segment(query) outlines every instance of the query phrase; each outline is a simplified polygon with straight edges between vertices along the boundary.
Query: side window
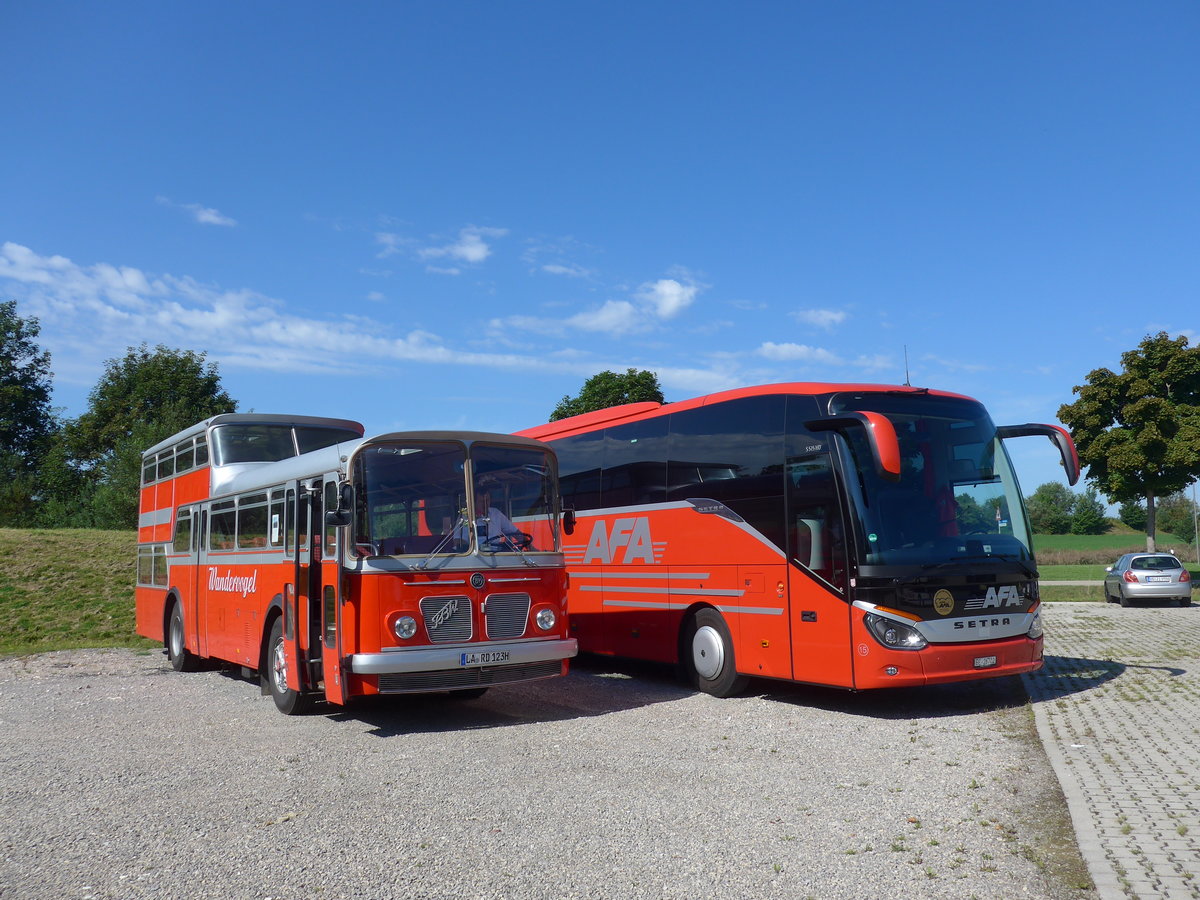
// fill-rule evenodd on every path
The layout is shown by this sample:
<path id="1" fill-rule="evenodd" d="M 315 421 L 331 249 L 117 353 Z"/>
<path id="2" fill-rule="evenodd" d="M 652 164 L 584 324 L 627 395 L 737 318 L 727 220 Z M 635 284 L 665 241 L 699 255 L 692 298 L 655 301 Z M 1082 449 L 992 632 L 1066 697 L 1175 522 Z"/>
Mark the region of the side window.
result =
<path id="1" fill-rule="evenodd" d="M 235 502 L 231 500 L 217 502 L 212 505 L 210 516 L 210 537 L 209 548 L 215 551 L 235 549 L 236 515 Z"/>
<path id="2" fill-rule="evenodd" d="M 195 465 L 195 449 L 193 440 L 189 439 L 181 444 L 176 449 L 176 461 L 175 466 L 177 474 L 189 471 L 193 469 Z"/>
<path id="3" fill-rule="evenodd" d="M 598 508 L 602 505 L 600 486 L 603 457 L 603 431 L 599 431 L 555 440 L 552 445 L 558 457 L 563 507 L 579 511 Z"/>
<path id="4" fill-rule="evenodd" d="M 282 547 L 285 539 L 285 520 L 284 493 L 282 489 L 276 489 L 271 492 L 269 510 L 268 533 L 268 544 L 273 547 Z"/>
<path id="5" fill-rule="evenodd" d="M 202 467 L 208 464 L 209 460 L 209 448 L 206 436 L 200 436 L 196 438 L 195 457 L 195 467 Z"/>
<path id="6" fill-rule="evenodd" d="M 189 552 L 192 548 L 193 516 L 193 510 L 189 507 L 180 509 L 177 515 L 173 545 L 174 551 L 180 553 Z"/>
<path id="7" fill-rule="evenodd" d="M 143 459 L 142 480 L 142 485 L 147 485 L 152 483 L 156 480 L 157 474 L 157 465 L 155 456 L 151 456 Z"/>
<path id="8" fill-rule="evenodd" d="M 655 418 L 607 429 L 604 438 L 604 465 L 601 489 L 604 507 L 611 507 L 663 502 L 666 498 L 666 460 L 668 416 L 659 416 Z"/>
<path id="9" fill-rule="evenodd" d="M 137 566 L 137 585 L 152 585 L 153 549 L 150 545 L 144 545 L 138 547 Z"/>
<path id="10" fill-rule="evenodd" d="M 324 531 L 324 536 L 322 552 L 325 559 L 336 558 L 336 546 L 337 528 L 322 524 Z M 324 510 L 333 510 L 337 508 L 338 492 L 337 483 L 331 480 L 326 482 L 324 486 Z"/>
<path id="11" fill-rule="evenodd" d="M 160 479 L 168 478 L 174 475 L 174 449 L 168 449 L 158 453 L 157 470 L 157 477 Z"/>
<path id="12" fill-rule="evenodd" d="M 267 495 L 265 492 L 245 496 L 239 499 L 237 514 L 237 545 L 239 549 L 252 549 L 266 547 L 268 542 L 268 520 Z"/>

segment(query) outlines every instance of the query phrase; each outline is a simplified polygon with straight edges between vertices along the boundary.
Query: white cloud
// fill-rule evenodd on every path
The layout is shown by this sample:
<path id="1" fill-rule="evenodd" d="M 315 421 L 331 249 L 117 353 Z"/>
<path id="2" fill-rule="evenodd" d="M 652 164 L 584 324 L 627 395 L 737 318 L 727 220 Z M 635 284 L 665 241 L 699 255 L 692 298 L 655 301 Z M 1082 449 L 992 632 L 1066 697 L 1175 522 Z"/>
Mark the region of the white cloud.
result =
<path id="1" fill-rule="evenodd" d="M 552 263 L 542 265 L 540 270 L 549 274 L 558 275 L 575 278 L 588 278 L 593 274 L 591 270 L 577 264 L 569 264 Z"/>
<path id="2" fill-rule="evenodd" d="M 589 332 L 603 332 L 615 335 L 620 335 L 639 330 L 641 326 L 641 318 L 636 307 L 628 301 L 620 300 L 609 300 L 599 309 L 582 312 L 567 319 L 564 324 L 570 327 Z"/>
<path id="3" fill-rule="evenodd" d="M 458 239 L 450 244 L 420 249 L 417 255 L 423 259 L 451 259 L 474 265 L 483 262 L 492 252 L 485 238 L 500 238 L 508 233 L 508 229 L 469 226 L 460 230 Z"/>
<path id="4" fill-rule="evenodd" d="M 166 197 L 160 195 L 155 199 L 159 204 L 189 212 L 196 223 L 226 227 L 235 227 L 237 224 L 236 220 L 221 213 L 218 210 L 195 203 L 177 203 Z"/>
<path id="5" fill-rule="evenodd" d="M 791 312 L 791 317 L 802 324 L 810 325 L 827 330 L 832 330 L 834 326 L 842 324 L 848 316 L 845 312 L 825 309 L 807 309 Z"/>
<path id="6" fill-rule="evenodd" d="M 673 318 L 693 303 L 699 291 L 699 287 L 692 283 L 684 284 L 674 278 L 663 278 L 651 283 L 642 284 L 635 297 L 650 308 L 657 317 L 663 320 Z"/>
<path id="7" fill-rule="evenodd" d="M 767 359 L 784 362 L 809 362 L 833 365 L 843 365 L 843 360 L 835 354 L 822 348 L 792 343 L 786 343 L 764 342 L 756 352 Z"/>

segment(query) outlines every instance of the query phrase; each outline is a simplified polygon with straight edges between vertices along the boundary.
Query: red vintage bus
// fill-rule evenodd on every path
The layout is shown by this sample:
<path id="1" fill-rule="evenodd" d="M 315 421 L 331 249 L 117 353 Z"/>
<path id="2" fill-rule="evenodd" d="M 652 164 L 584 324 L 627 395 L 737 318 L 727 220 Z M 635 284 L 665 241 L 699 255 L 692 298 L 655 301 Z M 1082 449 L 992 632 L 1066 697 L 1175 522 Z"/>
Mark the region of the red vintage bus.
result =
<path id="1" fill-rule="evenodd" d="M 791 383 L 745 388 L 670 404 L 636 403 L 573 417 L 519 432 L 547 442 L 558 452 L 564 505 L 575 510 L 580 524 L 566 547 L 572 628 L 582 651 L 682 664 L 697 688 L 722 697 L 739 692 L 750 675 L 853 689 L 930 684 L 1027 672 L 1041 667 L 1043 646 L 1036 565 L 1022 495 L 1002 441 L 1016 436 L 1045 435 L 1058 445 L 1070 484 L 1079 478 L 1078 456 L 1067 432 L 1048 425 L 995 426 L 981 403 L 965 396 L 904 386 Z"/>
<path id="2" fill-rule="evenodd" d="M 281 712 L 298 714 L 320 697 L 340 705 L 362 695 L 439 691 L 478 696 L 489 686 L 564 675 L 578 644 L 568 633 L 565 572 L 560 542 L 560 503 L 554 452 L 538 441 L 505 435 L 457 431 L 392 433 L 364 439 L 362 425 L 338 419 L 228 413 L 199 423 L 150 448 L 143 457 L 136 598 L 137 631 L 163 643 L 173 668 L 187 671 L 203 659 L 221 660 L 256 671 Z"/>

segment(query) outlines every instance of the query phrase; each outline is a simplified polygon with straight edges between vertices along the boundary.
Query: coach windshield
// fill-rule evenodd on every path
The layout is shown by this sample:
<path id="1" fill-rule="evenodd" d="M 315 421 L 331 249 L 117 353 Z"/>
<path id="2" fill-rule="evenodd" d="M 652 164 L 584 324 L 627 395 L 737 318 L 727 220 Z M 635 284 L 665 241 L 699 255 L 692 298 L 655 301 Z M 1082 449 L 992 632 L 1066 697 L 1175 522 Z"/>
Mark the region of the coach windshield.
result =
<path id="1" fill-rule="evenodd" d="M 899 440 L 901 473 L 897 482 L 881 477 L 873 463 L 866 435 L 862 430 L 848 430 L 840 443 L 846 470 L 854 475 L 847 480 L 855 522 L 860 567 L 867 570 L 876 566 L 950 570 L 960 565 L 977 569 L 980 561 L 995 561 L 999 567 L 1032 573 L 1031 538 L 1016 477 L 996 429 L 983 406 L 969 399 L 906 393 L 891 394 L 843 394 L 834 398 L 830 412 L 879 412 L 891 420 Z"/>

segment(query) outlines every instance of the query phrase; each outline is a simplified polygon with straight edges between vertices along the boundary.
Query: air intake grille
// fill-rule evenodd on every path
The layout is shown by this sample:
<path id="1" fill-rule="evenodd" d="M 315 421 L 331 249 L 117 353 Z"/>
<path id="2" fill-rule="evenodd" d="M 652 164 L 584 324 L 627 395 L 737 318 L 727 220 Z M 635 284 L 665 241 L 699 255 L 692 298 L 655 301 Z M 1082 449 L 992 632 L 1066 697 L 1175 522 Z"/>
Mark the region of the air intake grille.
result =
<path id="1" fill-rule="evenodd" d="M 460 596 L 456 597 L 438 596 L 421 598 L 420 606 L 426 630 L 432 643 L 466 642 L 472 638 L 472 607 L 469 598 Z"/>
<path id="2" fill-rule="evenodd" d="M 531 602 L 530 595 L 523 593 L 493 595 L 487 598 L 485 608 L 487 638 L 492 639 L 508 639 L 521 637 L 525 633 Z"/>
<path id="3" fill-rule="evenodd" d="M 386 694 L 449 690 L 517 683 L 559 676 L 562 670 L 562 661 L 555 660 L 546 662 L 490 668 L 474 668 L 436 672 L 385 674 L 379 675 L 379 691 Z"/>

